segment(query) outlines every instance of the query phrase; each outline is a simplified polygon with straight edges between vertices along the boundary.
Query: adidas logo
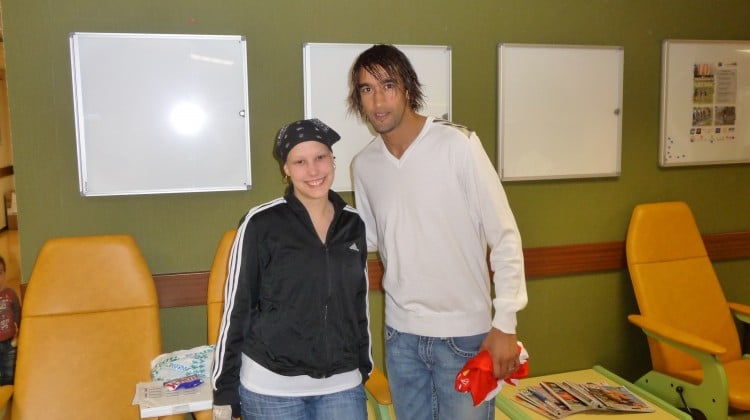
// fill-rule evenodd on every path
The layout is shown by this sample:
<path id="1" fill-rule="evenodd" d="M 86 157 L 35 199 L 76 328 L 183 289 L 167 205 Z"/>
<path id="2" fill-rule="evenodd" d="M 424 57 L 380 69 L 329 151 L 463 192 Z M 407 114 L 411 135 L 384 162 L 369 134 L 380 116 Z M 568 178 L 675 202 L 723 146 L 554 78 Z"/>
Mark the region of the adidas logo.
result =
<path id="1" fill-rule="evenodd" d="M 356 244 L 356 243 L 353 242 L 349 248 L 351 250 L 356 251 L 354 252 L 359 252 L 359 250 Z"/>

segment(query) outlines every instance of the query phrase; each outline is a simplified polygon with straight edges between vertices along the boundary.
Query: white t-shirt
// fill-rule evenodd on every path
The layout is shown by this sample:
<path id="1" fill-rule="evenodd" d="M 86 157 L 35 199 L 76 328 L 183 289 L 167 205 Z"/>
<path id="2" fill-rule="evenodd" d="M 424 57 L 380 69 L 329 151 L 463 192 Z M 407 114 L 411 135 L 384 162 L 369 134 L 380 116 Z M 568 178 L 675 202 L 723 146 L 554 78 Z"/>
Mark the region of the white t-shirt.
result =
<path id="1" fill-rule="evenodd" d="M 326 378 L 313 378 L 306 375 L 284 376 L 267 369 L 243 353 L 240 374 L 240 381 L 245 388 L 258 394 L 289 397 L 314 396 L 331 394 L 350 389 L 362 383 L 362 375 L 358 369 L 334 375 Z"/>

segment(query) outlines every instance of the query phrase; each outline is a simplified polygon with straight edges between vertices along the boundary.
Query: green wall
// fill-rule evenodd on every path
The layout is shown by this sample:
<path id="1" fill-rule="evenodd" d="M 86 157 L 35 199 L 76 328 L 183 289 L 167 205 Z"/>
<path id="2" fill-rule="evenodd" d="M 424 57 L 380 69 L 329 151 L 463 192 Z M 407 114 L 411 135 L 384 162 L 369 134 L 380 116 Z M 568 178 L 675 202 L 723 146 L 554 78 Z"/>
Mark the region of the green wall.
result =
<path id="1" fill-rule="evenodd" d="M 453 56 L 453 119 L 477 130 L 490 157 L 495 157 L 497 43 L 526 43 L 620 45 L 625 52 L 622 152 L 622 176 L 610 179 L 525 182 L 505 185 L 526 247 L 623 240 L 632 206 L 641 202 L 681 199 L 689 202 L 704 233 L 750 230 L 750 165 L 712 166 L 662 169 L 657 166 L 659 124 L 661 40 L 666 39 L 750 39 L 750 6 L 746 0 L 489 0 L 450 1 L 254 0 L 148 0 L 108 1 L 2 0 L 15 170 L 21 233 L 22 276 L 28 280 L 37 252 L 44 240 L 56 236 L 125 232 L 135 236 L 155 274 L 207 270 L 222 231 L 234 227 L 240 216 L 250 207 L 281 194 L 283 186 L 271 150 L 273 136 L 282 123 L 303 117 L 302 76 L 302 43 L 307 42 L 341 42 L 451 45 Z M 80 197 L 78 190 L 68 34 L 74 31 L 166 33 L 239 34 L 247 36 L 248 46 L 253 182 L 252 191 L 116 197 Z M 629 379 L 649 367 L 645 337 L 625 320 L 636 307 L 626 272 L 608 272 L 584 275 L 533 279 L 528 283 L 530 306 L 520 314 L 519 336 L 531 350 L 533 374 L 588 367 L 599 362 Z M 204 307 L 162 310 L 165 350 L 202 344 L 205 337 Z M 717 264 L 729 298 L 750 302 L 750 260 Z M 373 294 L 373 320 L 382 324 L 382 294 Z M 382 343 L 376 342 L 379 361 Z"/>

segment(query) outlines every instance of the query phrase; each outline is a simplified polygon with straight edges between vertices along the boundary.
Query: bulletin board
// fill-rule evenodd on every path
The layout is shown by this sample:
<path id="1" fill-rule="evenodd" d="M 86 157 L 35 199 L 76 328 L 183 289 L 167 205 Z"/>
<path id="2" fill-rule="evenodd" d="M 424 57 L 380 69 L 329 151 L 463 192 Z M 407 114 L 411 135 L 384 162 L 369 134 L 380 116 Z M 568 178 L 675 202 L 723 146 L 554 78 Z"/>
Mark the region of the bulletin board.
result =
<path id="1" fill-rule="evenodd" d="M 620 175 L 623 72 L 624 49 L 617 46 L 585 46 L 522 44 L 498 44 L 498 171 L 503 181 L 519 181 L 541 179 L 612 177 Z"/>
<path id="2" fill-rule="evenodd" d="M 662 85 L 659 163 L 663 167 L 674 166 L 745 163 L 750 162 L 750 41 L 722 41 L 664 40 L 662 47 Z"/>
<path id="3" fill-rule="evenodd" d="M 341 135 L 341 140 L 333 146 L 337 164 L 335 180 L 332 189 L 339 191 L 353 191 L 350 165 L 353 157 L 377 135 L 356 115 L 348 112 L 347 100 L 349 93 L 349 74 L 353 64 L 359 54 L 374 44 L 305 43 L 303 47 L 304 99 L 304 118 L 317 118 L 329 125 Z M 425 98 L 425 107 L 419 113 L 447 119 L 451 119 L 451 49 L 447 46 L 413 45 L 395 45 L 408 57 L 414 68 L 422 85 Z"/>
<path id="4" fill-rule="evenodd" d="M 85 196 L 173 193 L 206 191 L 245 190 L 251 188 L 249 113 L 247 77 L 246 41 L 243 36 L 223 35 L 187 35 L 77 32 L 69 34 L 77 144 L 80 193 Z"/>

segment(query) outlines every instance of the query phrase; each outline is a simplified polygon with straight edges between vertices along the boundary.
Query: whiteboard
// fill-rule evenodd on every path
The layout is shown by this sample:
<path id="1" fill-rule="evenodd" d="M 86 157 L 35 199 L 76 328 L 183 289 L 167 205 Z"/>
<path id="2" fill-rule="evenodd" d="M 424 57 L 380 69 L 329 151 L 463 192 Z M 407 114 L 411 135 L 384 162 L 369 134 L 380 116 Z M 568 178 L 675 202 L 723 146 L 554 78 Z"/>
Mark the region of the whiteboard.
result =
<path id="1" fill-rule="evenodd" d="M 537 179 L 611 177 L 620 175 L 623 72 L 623 47 L 524 44 L 498 44 L 498 171 L 503 181 L 517 181 Z"/>
<path id="2" fill-rule="evenodd" d="M 659 162 L 661 166 L 705 165 L 750 162 L 750 41 L 708 41 L 664 40 L 662 47 L 662 88 Z"/>
<path id="3" fill-rule="evenodd" d="M 341 135 L 341 141 L 337 142 L 333 148 L 337 164 L 335 179 L 332 188 L 336 191 L 353 191 L 353 184 L 350 167 L 353 157 L 376 136 L 365 123 L 361 121 L 357 115 L 348 112 L 347 100 L 349 93 L 349 75 L 351 68 L 359 54 L 374 44 L 363 44 L 305 43 L 303 47 L 303 58 L 305 118 L 317 118 L 329 125 Z M 451 119 L 451 50 L 449 46 L 396 45 L 408 58 L 415 70 L 422 85 L 425 98 L 425 106 L 421 113 L 447 119 Z"/>
<path id="4" fill-rule="evenodd" d="M 70 43 L 80 191 L 83 196 L 146 194 L 231 190 L 245 190 L 251 188 L 250 145 L 249 140 L 246 40 L 243 36 L 100 33 L 70 33 Z"/>

